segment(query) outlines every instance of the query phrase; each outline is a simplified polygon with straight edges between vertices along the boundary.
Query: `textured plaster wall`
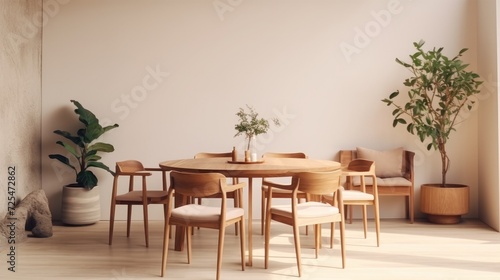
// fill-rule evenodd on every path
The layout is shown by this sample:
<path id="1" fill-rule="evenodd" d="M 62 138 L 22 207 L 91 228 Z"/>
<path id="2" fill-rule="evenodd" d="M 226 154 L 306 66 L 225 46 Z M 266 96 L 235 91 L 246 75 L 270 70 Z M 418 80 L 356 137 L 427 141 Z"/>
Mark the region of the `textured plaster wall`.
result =
<path id="1" fill-rule="evenodd" d="M 15 167 L 15 181 L 15 191 L 18 202 L 32 191 L 41 188 L 40 156 L 41 152 L 40 142 L 41 88 L 41 29 L 43 25 L 41 20 L 42 0 L 0 0 L 0 137 L 0 218 L 7 213 L 7 202 L 12 193 L 8 194 L 8 167 Z"/>

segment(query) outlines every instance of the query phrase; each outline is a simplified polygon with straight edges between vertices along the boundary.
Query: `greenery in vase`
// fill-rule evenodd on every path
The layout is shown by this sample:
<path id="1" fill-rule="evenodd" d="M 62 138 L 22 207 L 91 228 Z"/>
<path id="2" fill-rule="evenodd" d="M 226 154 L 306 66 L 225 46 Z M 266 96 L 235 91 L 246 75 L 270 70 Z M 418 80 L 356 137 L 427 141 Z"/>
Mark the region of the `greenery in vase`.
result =
<path id="1" fill-rule="evenodd" d="M 101 152 L 110 152 L 114 151 L 114 147 L 110 144 L 101 142 L 93 142 L 106 132 L 114 128 L 118 127 L 118 124 L 102 127 L 99 123 L 99 121 L 93 113 L 86 109 L 77 101 L 70 100 L 78 108 L 74 110 L 79 116 L 79 120 L 84 124 L 83 128 L 78 129 L 75 135 L 65 131 L 55 129 L 54 133 L 70 140 L 72 144 L 61 141 L 55 142 L 61 146 L 77 161 L 78 165 L 73 165 L 68 157 L 60 154 L 50 154 L 49 158 L 58 160 L 75 171 L 76 181 L 75 186 L 80 186 L 86 189 L 92 189 L 97 185 L 98 180 L 94 173 L 88 169 L 92 167 L 103 169 L 114 175 L 113 171 L 103 163 L 99 161 L 102 158 L 96 153 Z"/>
<path id="2" fill-rule="evenodd" d="M 461 121 L 459 114 L 464 111 L 470 111 L 475 103 L 473 97 L 480 93 L 479 86 L 483 83 L 479 79 L 479 74 L 465 70 L 469 65 L 459 59 L 467 49 L 463 49 L 454 57 L 450 59 L 442 53 L 443 48 L 423 51 L 424 40 L 413 44 L 417 51 L 410 56 L 411 63 L 404 62 L 396 58 L 396 62 L 410 71 L 412 76 L 404 80 L 404 85 L 409 88 L 408 93 L 409 100 L 399 104 L 395 103 L 395 99 L 399 95 L 399 91 L 394 92 L 387 98 L 382 100 L 386 105 L 396 107 L 392 112 L 393 118 L 393 128 L 399 124 L 406 125 L 407 132 L 417 135 L 423 143 L 429 137 L 430 141 L 427 146 L 428 151 L 433 148 L 440 152 L 442 167 L 442 186 L 446 186 L 446 174 L 450 165 L 450 161 L 446 149 L 446 145 L 451 133 Z"/>
<path id="3" fill-rule="evenodd" d="M 251 140 L 254 136 L 261 134 L 267 133 L 270 126 L 269 121 L 263 118 L 259 118 L 258 114 L 252 106 L 246 105 L 248 111 L 245 111 L 245 109 L 240 107 L 238 112 L 236 114 L 239 118 L 239 122 L 234 126 L 237 132 L 234 137 L 244 134 L 247 139 L 248 139 L 247 150 L 251 149 L 250 148 Z M 280 125 L 279 119 L 273 118 L 272 120 L 276 126 Z"/>

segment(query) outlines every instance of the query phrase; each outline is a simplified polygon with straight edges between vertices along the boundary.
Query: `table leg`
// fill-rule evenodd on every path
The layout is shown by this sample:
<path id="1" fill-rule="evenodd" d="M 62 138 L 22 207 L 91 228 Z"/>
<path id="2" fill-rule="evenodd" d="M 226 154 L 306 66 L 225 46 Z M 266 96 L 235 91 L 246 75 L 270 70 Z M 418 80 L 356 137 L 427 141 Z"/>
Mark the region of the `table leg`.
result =
<path id="1" fill-rule="evenodd" d="M 253 241 L 252 216 L 252 202 L 253 204 L 252 197 L 252 192 L 253 194 L 252 187 L 252 178 L 248 178 L 248 215 L 247 213 L 248 220 L 248 224 L 247 228 L 248 232 L 247 234 L 248 242 L 248 266 L 252 266 L 253 264 L 253 256 L 252 239 Z"/>
<path id="2" fill-rule="evenodd" d="M 175 240 L 175 251 L 182 251 L 184 246 L 184 241 L 186 228 L 183 226 L 176 225 Z M 175 194 L 175 207 L 179 207 L 183 205 L 183 199 L 182 195 Z"/>

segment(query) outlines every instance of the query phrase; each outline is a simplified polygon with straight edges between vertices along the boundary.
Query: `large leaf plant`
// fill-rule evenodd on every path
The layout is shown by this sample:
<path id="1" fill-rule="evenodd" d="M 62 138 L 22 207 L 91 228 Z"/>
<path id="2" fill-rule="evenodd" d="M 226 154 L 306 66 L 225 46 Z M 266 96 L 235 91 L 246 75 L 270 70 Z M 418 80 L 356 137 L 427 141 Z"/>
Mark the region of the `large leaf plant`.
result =
<path id="1" fill-rule="evenodd" d="M 408 98 L 396 103 L 395 99 L 399 96 L 399 91 L 395 91 L 387 98 L 382 100 L 386 105 L 396 107 L 392 112 L 393 118 L 393 128 L 400 124 L 405 125 L 408 132 L 417 135 L 423 143 L 428 138 L 427 150 L 435 149 L 440 152 L 442 167 L 442 187 L 446 187 L 446 175 L 450 165 L 450 160 L 447 153 L 446 145 L 451 133 L 462 120 L 460 114 L 473 108 L 475 101 L 473 97 L 480 93 L 479 87 L 482 83 L 478 74 L 474 72 L 466 70 L 469 65 L 459 59 L 467 49 L 463 49 L 454 57 L 450 59 L 442 53 L 443 48 L 435 48 L 427 51 L 423 50 L 424 40 L 413 44 L 417 51 L 409 57 L 412 62 L 408 63 L 396 58 L 396 62 L 411 72 L 412 76 L 404 80 L 404 84 L 408 88 Z"/>
<path id="2" fill-rule="evenodd" d="M 77 131 L 75 136 L 67 131 L 55 130 L 54 133 L 63 137 L 71 142 L 56 141 L 56 143 L 61 146 L 67 151 L 71 158 L 76 159 L 77 164 L 71 161 L 67 156 L 59 154 L 50 154 L 49 158 L 58 160 L 75 171 L 76 183 L 71 185 L 81 187 L 89 190 L 97 186 L 98 180 L 94 173 L 88 168 L 100 168 L 105 170 L 114 175 L 114 173 L 110 168 L 100 161 L 101 157 L 97 152 L 113 152 L 114 148 L 111 144 L 95 141 L 106 132 L 114 128 L 118 127 L 118 124 L 102 127 L 94 114 L 90 111 L 86 109 L 77 101 L 71 100 L 72 103 L 78 108 L 73 111 L 79 116 L 79 120 L 84 126 Z"/>

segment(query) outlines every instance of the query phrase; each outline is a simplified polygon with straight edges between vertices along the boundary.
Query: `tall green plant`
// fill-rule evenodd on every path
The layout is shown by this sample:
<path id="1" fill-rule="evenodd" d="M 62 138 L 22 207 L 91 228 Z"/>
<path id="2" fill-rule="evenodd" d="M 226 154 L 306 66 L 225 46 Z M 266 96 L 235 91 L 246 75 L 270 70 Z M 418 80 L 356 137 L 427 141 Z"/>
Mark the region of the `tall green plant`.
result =
<path id="1" fill-rule="evenodd" d="M 99 152 L 110 152 L 114 151 L 114 147 L 110 144 L 101 142 L 93 142 L 108 131 L 119 126 L 118 124 L 102 127 L 99 123 L 99 121 L 93 113 L 86 109 L 77 101 L 70 100 L 78 108 L 74 110 L 79 116 L 79 121 L 85 126 L 77 130 L 76 135 L 60 130 L 55 130 L 54 133 L 63 137 L 72 142 L 72 144 L 58 140 L 56 143 L 61 146 L 77 161 L 78 165 L 73 165 L 68 157 L 60 154 L 50 154 L 49 158 L 58 160 L 75 171 L 76 181 L 76 185 L 81 186 L 87 189 L 92 189 L 97 185 L 98 180 L 94 173 L 88 169 L 92 167 L 104 169 L 113 175 L 115 174 L 110 168 L 100 161 L 102 157 L 96 154 Z"/>
<path id="2" fill-rule="evenodd" d="M 423 143 L 429 137 L 430 141 L 427 146 L 428 151 L 433 148 L 440 152 L 442 165 L 442 186 L 446 186 L 446 175 L 450 165 L 450 161 L 446 149 L 446 145 L 451 133 L 460 122 L 459 114 L 463 111 L 470 111 L 475 103 L 472 97 L 480 93 L 479 86 L 483 83 L 479 79 L 479 74 L 465 70 L 469 65 L 459 59 L 467 49 L 463 49 L 454 57 L 450 59 L 442 53 L 443 48 L 423 51 L 424 40 L 413 44 L 417 51 L 412 55 L 410 55 L 411 63 L 407 63 L 396 58 L 396 62 L 410 71 L 412 76 L 404 80 L 404 85 L 409 88 L 408 93 L 409 100 L 398 104 L 394 102 L 400 91 L 393 92 L 388 98 L 381 100 L 388 105 L 396 108 L 392 111 L 394 128 L 399 124 L 406 125 L 407 132 L 417 135 Z"/>

